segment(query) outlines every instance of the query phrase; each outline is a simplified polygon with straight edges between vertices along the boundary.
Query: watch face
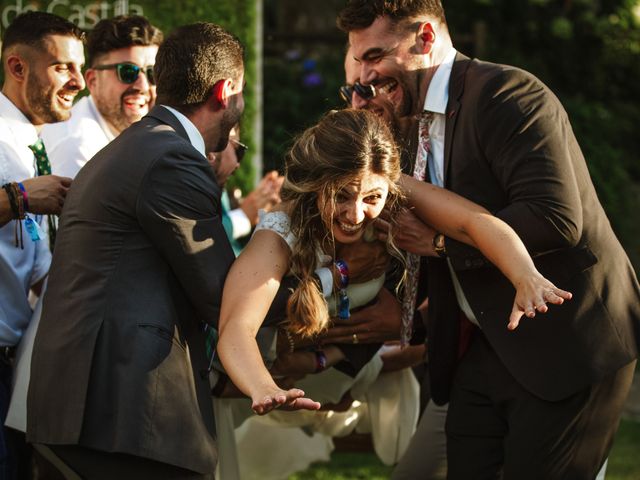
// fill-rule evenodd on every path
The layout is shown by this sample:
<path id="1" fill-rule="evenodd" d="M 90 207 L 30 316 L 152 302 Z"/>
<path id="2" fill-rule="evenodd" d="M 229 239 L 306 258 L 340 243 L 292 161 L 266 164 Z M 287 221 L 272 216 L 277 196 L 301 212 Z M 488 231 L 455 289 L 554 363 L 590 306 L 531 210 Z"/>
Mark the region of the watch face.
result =
<path id="1" fill-rule="evenodd" d="M 445 242 L 445 238 L 444 234 L 437 234 L 434 238 L 433 242 L 434 244 L 434 249 L 437 254 L 441 257 L 445 257 L 446 255 Z"/>

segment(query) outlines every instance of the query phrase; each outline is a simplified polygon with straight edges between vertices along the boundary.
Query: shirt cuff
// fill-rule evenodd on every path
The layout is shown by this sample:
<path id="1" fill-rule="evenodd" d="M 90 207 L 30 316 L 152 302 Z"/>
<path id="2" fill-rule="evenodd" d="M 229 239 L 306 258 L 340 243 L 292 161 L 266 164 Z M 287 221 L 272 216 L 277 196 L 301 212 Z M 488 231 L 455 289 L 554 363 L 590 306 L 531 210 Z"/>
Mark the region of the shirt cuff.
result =
<path id="1" fill-rule="evenodd" d="M 323 267 L 316 269 L 314 273 L 319 277 L 322 288 L 323 295 L 326 299 L 330 297 L 333 291 L 333 274 L 330 268 Z"/>
<path id="2" fill-rule="evenodd" d="M 228 212 L 229 217 L 231 221 L 233 229 L 233 235 L 234 239 L 241 238 L 250 234 L 251 232 L 252 226 L 250 221 L 246 214 L 241 210 L 243 209 L 238 208 Z"/>

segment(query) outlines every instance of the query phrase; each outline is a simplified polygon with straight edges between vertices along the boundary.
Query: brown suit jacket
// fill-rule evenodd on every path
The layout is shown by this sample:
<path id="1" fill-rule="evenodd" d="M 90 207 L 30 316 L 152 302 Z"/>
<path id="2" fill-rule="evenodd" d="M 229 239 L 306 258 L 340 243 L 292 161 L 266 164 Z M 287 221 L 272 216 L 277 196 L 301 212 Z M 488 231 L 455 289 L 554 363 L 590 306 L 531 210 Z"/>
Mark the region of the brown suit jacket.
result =
<path id="1" fill-rule="evenodd" d="M 446 239 L 446 247 L 465 294 L 487 338 L 511 374 L 530 392 L 548 401 L 561 399 L 613 372 L 637 357 L 640 340 L 640 291 L 635 274 L 599 202 L 584 159 L 565 112 L 555 95 L 534 76 L 517 68 L 472 60 L 458 53 L 451 74 L 445 138 L 445 187 L 483 206 L 510 225 L 519 235 L 532 255 L 539 270 L 559 287 L 572 291 L 575 298 L 561 306 L 551 306 L 550 312 L 522 321 L 517 331 L 509 332 L 506 327 L 515 291 L 508 281 L 475 250 L 450 239 Z M 440 259 L 429 259 L 428 275 L 430 307 L 429 333 L 430 369 L 433 398 L 438 403 L 447 402 L 457 360 L 458 310 L 447 265 Z"/>
<path id="2" fill-rule="evenodd" d="M 224 279 L 234 257 L 221 223 L 220 190 L 207 160 L 190 144 L 186 132 L 172 113 L 158 105 L 143 119 L 130 127 L 100 152 L 82 169 L 71 187 L 61 219 L 39 331 L 35 340 L 28 403 L 28 441 L 49 444 L 74 444 L 109 452 L 122 452 L 205 473 L 213 473 L 217 458 L 212 405 L 208 380 L 203 324 L 217 322 Z"/>

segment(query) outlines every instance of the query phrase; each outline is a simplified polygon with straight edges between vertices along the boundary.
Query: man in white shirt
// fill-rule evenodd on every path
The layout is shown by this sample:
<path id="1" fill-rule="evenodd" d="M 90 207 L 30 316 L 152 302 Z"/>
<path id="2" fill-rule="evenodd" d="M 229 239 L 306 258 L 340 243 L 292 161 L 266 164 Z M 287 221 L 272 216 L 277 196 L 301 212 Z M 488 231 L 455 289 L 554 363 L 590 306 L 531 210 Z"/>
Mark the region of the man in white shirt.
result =
<path id="1" fill-rule="evenodd" d="M 87 36 L 87 50 L 89 67 L 84 74 L 90 95 L 79 100 L 73 108 L 73 115 L 68 121 L 44 126 L 42 134 L 52 166 L 53 173 L 74 177 L 86 162 L 130 125 L 145 116 L 155 101 L 155 83 L 153 72 L 157 50 L 163 38 L 162 32 L 143 17 L 134 15 L 102 19 Z"/>
<path id="2" fill-rule="evenodd" d="M 8 205 L 12 215 L 3 215 L 3 224 L 0 228 L 0 354 L 0 414 L 3 425 L 10 395 L 12 369 L 11 356 L 29 322 L 32 312 L 28 299 L 30 288 L 38 293 L 48 271 L 51 258 L 46 234 L 36 226 L 42 213 L 59 213 L 71 180 L 50 175 L 34 178 L 39 174 L 35 154 L 31 147 L 38 142 L 38 132 L 45 123 L 58 122 L 69 118 L 74 97 L 84 86 L 81 69 L 84 62 L 83 33 L 73 24 L 57 16 L 40 12 L 30 12 L 17 17 L 5 32 L 2 48 L 2 57 L 5 80 L 0 95 L 0 185 L 4 186 L 0 192 L 4 206 Z M 8 477 L 13 474 L 13 460 L 8 451 L 3 427 L 0 431 L 0 476 Z"/>

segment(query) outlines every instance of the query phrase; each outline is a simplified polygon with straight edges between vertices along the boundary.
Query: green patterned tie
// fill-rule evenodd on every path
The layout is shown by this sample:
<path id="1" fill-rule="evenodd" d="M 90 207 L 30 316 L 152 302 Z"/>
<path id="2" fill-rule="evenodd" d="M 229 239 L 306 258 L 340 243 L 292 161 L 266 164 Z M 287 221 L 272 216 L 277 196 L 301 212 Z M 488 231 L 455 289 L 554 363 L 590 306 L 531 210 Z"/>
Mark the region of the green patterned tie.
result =
<path id="1" fill-rule="evenodd" d="M 37 172 L 37 176 L 47 175 L 51 175 L 51 165 L 47 155 L 43 140 L 39 138 L 34 144 L 28 147 L 33 151 L 36 162 Z M 53 251 L 57 229 L 57 217 L 54 215 L 48 215 L 49 236 L 50 248 Z"/>

